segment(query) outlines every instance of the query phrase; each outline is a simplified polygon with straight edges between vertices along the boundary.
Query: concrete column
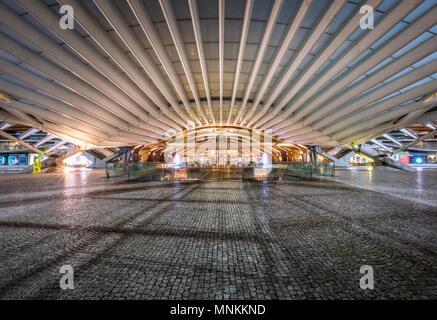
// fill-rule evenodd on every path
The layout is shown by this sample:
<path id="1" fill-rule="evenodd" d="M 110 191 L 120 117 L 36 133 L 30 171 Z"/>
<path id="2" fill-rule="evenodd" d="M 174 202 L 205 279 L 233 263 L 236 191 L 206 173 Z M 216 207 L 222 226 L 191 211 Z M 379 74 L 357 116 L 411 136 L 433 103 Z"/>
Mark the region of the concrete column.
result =
<path id="1" fill-rule="evenodd" d="M 318 146 L 311 146 L 310 149 L 310 154 L 311 162 L 315 165 L 319 164 L 318 163 L 318 154 L 320 154 L 321 150 L 321 146 L 317 145 Z"/>

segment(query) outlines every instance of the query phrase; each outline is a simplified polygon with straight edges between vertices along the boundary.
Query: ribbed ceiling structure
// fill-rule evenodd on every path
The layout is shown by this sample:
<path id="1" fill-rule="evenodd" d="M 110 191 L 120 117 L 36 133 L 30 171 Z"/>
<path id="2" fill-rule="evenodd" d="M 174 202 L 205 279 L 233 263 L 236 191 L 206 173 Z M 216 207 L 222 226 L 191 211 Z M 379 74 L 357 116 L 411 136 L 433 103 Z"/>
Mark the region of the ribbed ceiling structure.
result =
<path id="1" fill-rule="evenodd" d="M 369 0 L 365 1 L 327 0 L 26 0 L 0 0 L 0 91 L 7 99 L 0 100 L 0 107 L 27 123 L 36 123 L 48 132 L 74 138 L 94 146 L 114 146 L 155 143 L 165 137 L 169 130 L 182 131 L 190 120 L 200 126 L 234 126 L 270 130 L 283 142 L 337 146 L 353 144 L 391 130 L 400 119 L 426 112 L 437 105 L 436 99 L 427 98 L 437 91 L 437 0 Z M 74 29 L 60 29 L 60 5 L 70 5 L 74 10 Z M 364 4 L 374 8 L 374 28 L 362 30 L 360 9 Z"/>

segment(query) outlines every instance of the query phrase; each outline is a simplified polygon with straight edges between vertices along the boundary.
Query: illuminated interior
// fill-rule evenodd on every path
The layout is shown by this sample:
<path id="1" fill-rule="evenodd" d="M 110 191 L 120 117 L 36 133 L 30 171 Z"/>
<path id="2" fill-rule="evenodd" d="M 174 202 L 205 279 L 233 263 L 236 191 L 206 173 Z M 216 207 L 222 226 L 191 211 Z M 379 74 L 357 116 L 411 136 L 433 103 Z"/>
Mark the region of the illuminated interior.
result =
<path id="1" fill-rule="evenodd" d="M 193 162 L 197 165 L 233 165 L 256 164 L 270 161 L 274 163 L 291 162 L 303 162 L 308 161 L 309 157 L 308 149 L 303 145 L 291 143 L 285 143 L 265 131 L 253 130 L 249 128 L 230 126 L 206 126 L 177 132 L 155 144 L 150 144 L 140 145 L 134 148 L 131 157 L 131 162 L 145 163 L 149 162 L 162 163 L 177 163 Z"/>

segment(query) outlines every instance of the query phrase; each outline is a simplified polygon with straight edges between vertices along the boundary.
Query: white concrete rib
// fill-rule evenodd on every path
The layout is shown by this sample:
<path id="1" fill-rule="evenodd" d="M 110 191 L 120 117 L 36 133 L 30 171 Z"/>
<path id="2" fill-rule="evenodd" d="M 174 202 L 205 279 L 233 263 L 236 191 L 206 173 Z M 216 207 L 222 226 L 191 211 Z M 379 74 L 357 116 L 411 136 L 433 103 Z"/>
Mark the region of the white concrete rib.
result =
<path id="1" fill-rule="evenodd" d="M 274 87 L 272 91 L 269 95 L 260 113 L 263 114 L 273 103 L 284 90 L 292 75 L 296 73 L 300 65 L 311 51 L 330 24 L 334 19 L 343 6 L 346 0 L 340 0 L 332 3 L 327 11 L 314 29 L 302 48 L 299 51 L 288 66 L 282 77 Z M 281 100 L 278 104 L 275 104 L 275 109 L 273 110 L 281 109 L 280 105 L 288 96 L 293 96 L 295 91 L 297 91 L 297 87 L 293 86 Z"/>
<path id="2" fill-rule="evenodd" d="M 324 114 L 324 102 L 331 98 L 351 83 L 389 57 L 394 53 L 410 42 L 415 39 L 435 24 L 435 16 L 437 13 L 437 5 L 429 11 L 425 13 L 417 20 L 395 36 L 380 48 L 367 57 L 360 63 L 355 65 L 323 90 L 301 109 L 301 112 L 290 118 L 273 126 L 273 130 L 276 131 L 281 128 L 288 127 L 291 132 L 291 125 L 297 122 L 302 126 L 309 124 Z M 318 112 L 308 116 L 301 121 L 298 121 L 305 115 L 318 107 Z M 428 50 L 424 47 L 424 51 Z"/>
<path id="3" fill-rule="evenodd" d="M 143 107 L 147 108 L 151 103 L 150 99 L 159 107 L 166 116 L 163 120 L 164 128 L 168 128 L 167 122 L 172 127 L 180 128 L 185 122 L 168 109 L 166 101 L 147 78 L 144 73 L 139 70 L 134 63 L 124 52 L 122 48 L 103 28 L 81 3 L 74 0 L 60 0 L 60 3 L 74 6 L 75 10 L 75 19 L 90 36 L 112 59 L 127 75 L 123 74 L 108 61 L 89 43 L 85 39 L 77 38 L 73 38 L 73 33 L 61 32 L 61 37 L 78 53 L 93 66 L 106 75 L 120 87 L 140 103 Z M 137 90 L 135 86 L 128 80 L 130 79 L 151 98 L 141 94 L 141 90 Z M 154 110 L 148 110 L 151 114 L 155 115 Z"/>
<path id="4" fill-rule="evenodd" d="M 210 124 L 202 108 L 200 99 L 196 84 L 191 67 L 190 62 L 187 55 L 185 45 L 181 34 L 179 28 L 172 6 L 170 2 L 166 0 L 160 0 L 160 5 L 167 23 L 168 28 L 170 33 L 180 60 L 196 104 L 197 109 L 203 120 L 206 125 Z"/>
<path id="5" fill-rule="evenodd" d="M 334 52 L 342 46 L 348 39 L 348 38 L 358 27 L 357 21 L 361 18 L 361 14 L 358 7 L 353 15 L 341 28 L 334 38 L 325 49 L 314 58 L 314 60 L 307 69 L 303 71 L 305 73 L 300 77 L 300 81 L 293 85 L 297 85 L 306 83 L 316 71 L 326 63 Z M 250 126 L 256 123 L 265 113 L 271 107 L 266 102 L 263 108 L 260 112 L 258 112 L 248 124 Z M 375 8 L 383 0 L 370 0 L 365 3 Z"/>
<path id="6" fill-rule="evenodd" d="M 98 129 L 83 122 L 58 114 L 55 112 L 32 105 L 18 101 L 11 101 L 10 106 L 21 111 L 25 113 L 33 114 L 42 119 L 48 120 L 57 123 L 61 123 L 65 126 L 81 131 L 97 139 L 106 139 L 110 137 L 110 134 L 104 132 Z"/>
<path id="7" fill-rule="evenodd" d="M 11 93 L 17 94 L 17 96 L 44 103 L 44 106 L 51 106 L 68 115 L 74 114 L 78 120 L 89 123 L 89 125 L 104 127 L 103 131 L 121 133 L 115 128 L 120 128 L 121 130 L 130 131 L 133 127 L 120 118 L 114 116 L 106 110 L 94 104 L 90 101 L 75 93 L 68 90 L 15 65 L 0 58 L 0 71 L 35 87 L 40 90 L 58 98 L 65 103 L 58 102 L 54 99 L 35 93 L 26 94 L 29 90 L 0 79 L 0 88 Z M 149 130 L 136 128 L 142 132 L 147 132 L 154 137 L 163 135 Z M 82 112 L 74 110 L 76 108 L 83 111 Z"/>
<path id="8" fill-rule="evenodd" d="M 325 136 L 334 133 L 341 134 L 340 126 L 346 127 L 355 121 L 359 121 L 376 113 L 384 111 L 389 107 L 394 107 L 408 101 L 422 96 L 427 93 L 437 90 L 436 80 L 429 83 L 407 91 L 377 103 L 377 101 L 396 92 L 397 91 L 406 87 L 437 72 L 437 60 L 434 60 L 413 71 L 386 84 L 368 92 L 336 112 L 325 118 L 313 126 L 313 132 L 304 134 L 294 135 L 292 139 L 299 139 L 299 137 L 304 135 L 309 136 Z M 361 114 L 359 114 L 354 117 L 346 117 L 355 112 L 361 110 Z M 326 129 L 329 125 L 334 125 L 336 129 Z M 363 108 L 370 105 L 368 109 Z M 376 106 L 371 104 L 376 102 Z M 363 113 L 365 110 L 367 114 Z"/>
<path id="9" fill-rule="evenodd" d="M 66 31 L 59 28 L 59 19 L 53 11 L 41 2 L 36 1 L 18 0 L 22 6 L 26 8 L 39 21 L 62 39 L 65 38 L 75 51 L 80 52 L 81 56 L 88 60 L 93 65 L 101 66 L 100 71 L 108 77 L 106 78 L 57 44 L 51 39 L 23 20 L 18 22 L 10 17 L 5 20 L 9 27 L 43 51 L 85 81 L 99 90 L 147 123 L 152 123 L 161 127 L 171 120 L 157 121 L 148 115 L 148 113 L 135 101 L 130 97 L 138 97 L 137 91 L 132 91 L 132 85 L 127 77 L 120 73 L 114 72 L 115 68 L 86 41 L 73 31 L 69 30 Z M 160 116 L 154 106 L 150 106 L 150 100 L 143 99 L 138 101 L 154 116 L 160 120 Z M 107 79 L 115 79 L 116 85 L 110 81 Z"/>
<path id="10" fill-rule="evenodd" d="M 422 86 L 412 89 L 366 108 L 358 109 L 343 121 L 334 124 L 319 132 L 320 135 L 329 136 L 335 139 L 342 139 L 348 135 L 359 132 L 370 127 L 378 125 L 383 122 L 399 117 L 419 108 L 425 107 L 428 105 L 421 102 L 417 103 L 413 100 L 427 93 L 437 89 L 437 79 Z M 413 101 L 414 102 L 406 103 L 409 101 Z"/>
<path id="11" fill-rule="evenodd" d="M 263 127 L 269 127 L 286 119 L 292 112 L 296 110 L 306 101 L 312 96 L 316 95 L 319 90 L 355 59 L 361 55 L 366 50 L 389 30 L 393 27 L 404 17 L 418 6 L 423 0 L 413 0 L 402 2 L 391 11 L 376 25 L 374 29 L 369 31 L 365 36 L 356 41 L 346 53 L 342 55 L 324 71 L 310 87 L 307 91 L 306 91 L 282 114 L 276 117 L 279 112 L 291 99 L 297 92 L 308 81 L 303 81 L 301 77 L 298 83 L 294 83 L 291 91 L 288 92 L 268 115 L 262 119 Z M 276 119 L 269 120 L 274 117 Z"/>
<path id="12" fill-rule="evenodd" d="M 180 110 L 179 105 L 175 98 L 169 85 L 162 75 L 157 65 L 155 64 L 138 38 L 133 32 L 124 18 L 113 2 L 101 0 L 93 0 L 99 9 L 117 33 L 126 46 L 130 49 L 132 54 L 152 79 L 179 115 L 186 121 L 192 120 L 202 124 L 197 116 L 192 110 L 184 88 L 156 30 L 154 25 L 147 11 L 142 7 L 140 2 L 132 1 L 129 2 L 132 7 L 138 21 L 143 31 L 161 63 L 178 95 L 182 102 L 189 117 Z"/>
<path id="13" fill-rule="evenodd" d="M 198 11 L 197 0 L 188 0 L 189 7 L 193 26 L 194 35 L 195 37 L 199 60 L 205 92 L 206 97 L 209 111 L 211 119 L 214 125 L 216 125 L 215 115 L 214 114 L 211 101 L 211 95 L 209 85 L 208 73 L 207 68 L 204 51 L 202 38 L 202 34 L 200 26 L 199 12 Z M 252 1 L 254 0 L 247 0 Z"/>
<path id="14" fill-rule="evenodd" d="M 223 123 L 223 96 L 224 78 L 223 80 L 224 74 L 224 38 L 225 16 L 225 0 L 218 0 L 219 24 L 219 83 L 219 104 L 220 102 L 219 109 L 220 115 L 219 120 L 221 126 Z"/>
<path id="15" fill-rule="evenodd" d="M 304 127 L 313 122 L 323 120 L 324 117 L 329 117 L 328 113 L 335 112 L 337 108 L 338 108 L 347 102 L 357 97 L 364 92 L 402 71 L 411 65 L 431 54 L 437 50 L 437 42 L 434 37 L 431 38 L 402 56 L 388 64 L 352 86 L 343 90 L 327 102 L 313 115 L 300 122 L 300 128 Z M 290 129 L 275 131 L 280 137 L 297 129 L 295 128 L 290 128 Z"/>
<path id="16" fill-rule="evenodd" d="M 124 52 L 122 47 L 110 36 L 81 3 L 74 0 L 59 0 L 60 3 L 74 6 L 75 14 L 75 19 L 97 44 L 111 57 L 113 62 L 121 68 L 126 74 L 120 72 L 108 61 L 91 45 L 85 41 L 79 41 L 73 38 L 72 33 L 64 32 L 59 36 L 85 59 L 88 59 L 91 64 L 107 76 L 130 95 L 140 104 L 145 107 L 152 103 L 146 99 L 151 99 L 162 111 L 167 116 L 169 122 L 173 127 L 180 128 L 179 125 L 183 127 L 184 121 L 168 108 L 167 102 L 151 81 L 149 81 L 145 75 Z M 140 90 L 136 90 L 127 79 L 131 79 L 136 84 Z M 141 95 L 141 90 L 146 94 L 147 98 Z"/>
<path id="17" fill-rule="evenodd" d="M 234 120 L 234 124 L 241 123 L 241 119 L 245 112 L 247 103 L 249 98 L 258 73 L 260 67 L 271 37 L 273 31 L 276 25 L 276 22 L 283 4 L 283 0 L 275 0 L 263 35 L 261 43 L 258 50 L 256 59 L 252 67 L 252 71 L 248 82 L 246 85 L 245 93 L 239 110 L 235 119 Z"/>
<path id="18" fill-rule="evenodd" d="M 121 118 L 125 119 L 132 124 L 137 125 L 139 122 L 137 118 L 126 112 L 122 112 L 124 109 L 99 91 L 94 89 L 93 87 L 86 82 L 76 77 L 71 73 L 62 68 L 21 45 L 17 42 L 2 34 L 0 34 L 0 49 L 5 51 L 18 58 L 22 61 L 49 76 L 71 90 L 92 101 L 97 105 L 114 113 Z"/>
<path id="19" fill-rule="evenodd" d="M 117 134 L 120 130 L 119 128 L 104 121 L 99 117 L 94 116 L 84 111 L 71 106 L 59 100 L 50 97 L 25 88 L 8 81 L 0 79 L 0 89 L 8 92 L 16 97 L 27 100 L 34 104 L 42 106 L 48 109 L 75 119 L 84 121 L 88 124 L 92 125 L 106 132 L 113 134 Z"/>
<path id="20" fill-rule="evenodd" d="M 243 21 L 239 48 L 234 80 L 233 87 L 231 102 L 227 123 L 230 124 L 232 119 L 232 115 L 235 103 L 240 77 L 246 44 L 249 29 L 253 7 L 254 0 L 246 0 L 246 2 Z M 189 1 L 195 1 L 191 0 Z"/>
<path id="21" fill-rule="evenodd" d="M 59 26 L 59 14 L 43 1 L 25 0 L 0 1 L 0 50 L 4 53 L 0 58 L 0 91 L 13 101 L 0 100 L 0 112 L 38 130 L 42 130 L 88 147 L 117 146 L 158 142 L 171 131 L 180 131 L 193 121 L 199 126 L 230 125 L 272 130 L 277 138 L 285 142 L 313 145 L 347 146 L 377 137 L 396 127 L 407 125 L 410 121 L 436 105 L 435 101 L 423 101 L 437 90 L 437 59 L 429 56 L 437 52 L 436 34 L 427 31 L 436 25 L 437 4 L 418 0 L 400 1 L 385 8 L 379 6 L 384 0 L 364 0 L 358 3 L 345 0 L 332 0 L 323 13 L 313 0 L 302 0 L 294 5 L 294 17 L 285 25 L 283 21 L 285 0 L 274 0 L 264 3 L 248 0 L 237 3 L 224 0 L 209 0 L 214 8 L 207 8 L 196 0 L 177 1 L 159 0 L 152 4 L 142 0 L 128 0 L 124 2 L 97 0 L 86 2 L 79 0 L 58 0 L 59 4 L 73 6 L 77 30 L 62 30 Z M 376 20 L 375 28 L 352 36 L 358 28 L 361 16 L 359 9 L 365 4 L 385 13 Z M 290 47 L 310 19 L 315 20 L 302 44 L 287 62 Z M 233 23 L 242 24 L 241 33 L 228 40 L 229 31 Z M 282 41 L 270 52 L 269 45 L 273 35 Z M 259 10 L 265 7 L 262 20 L 251 20 L 261 16 Z M 325 35 L 331 37 L 321 47 Z M 416 9 L 417 14 L 404 18 Z M 258 35 L 250 33 L 259 27 Z M 415 40 L 421 44 L 411 48 Z M 236 70 L 227 70 L 234 63 Z M 194 60 L 196 49 L 199 61 Z M 239 18 L 232 9 L 238 9 Z M 421 4 L 428 10 L 418 9 Z M 243 68 L 250 65 L 248 73 Z"/>
<path id="22" fill-rule="evenodd" d="M 66 103 L 102 119 L 106 122 L 124 130 L 128 129 L 128 122 L 116 116 L 110 112 L 94 104 L 87 99 L 65 88 L 55 84 L 35 74 L 0 58 L 0 71 L 9 75 L 27 84 L 28 85 L 38 89 Z"/>
<path id="23" fill-rule="evenodd" d="M 287 32 L 281 43 L 280 47 L 277 52 L 270 65 L 267 74 L 263 79 L 260 87 L 256 95 L 255 101 L 248 112 L 243 118 L 242 123 L 247 123 L 248 120 L 254 113 L 261 100 L 264 96 L 269 85 L 277 71 L 280 64 L 288 50 L 293 39 L 294 39 L 297 32 L 301 24 L 313 1 L 314 0 L 304 0 L 301 5 L 296 15 L 292 19 L 289 24 Z M 251 121 L 248 125 L 252 124 Z"/>

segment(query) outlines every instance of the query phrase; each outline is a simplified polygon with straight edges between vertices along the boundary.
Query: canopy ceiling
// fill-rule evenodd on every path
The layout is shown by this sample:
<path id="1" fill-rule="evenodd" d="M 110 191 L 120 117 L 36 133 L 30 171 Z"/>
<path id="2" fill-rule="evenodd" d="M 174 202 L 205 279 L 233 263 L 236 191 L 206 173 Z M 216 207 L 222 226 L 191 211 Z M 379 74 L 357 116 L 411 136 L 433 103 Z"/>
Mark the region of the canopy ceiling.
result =
<path id="1" fill-rule="evenodd" d="M 365 1 L 327 0 L 128 0 L 83 0 L 0 0 L 0 91 L 6 99 L 0 100 L 0 108 L 19 116 L 25 122 L 34 121 L 50 132 L 67 135 L 95 146 L 114 146 L 156 143 L 162 140 L 169 130 L 183 130 L 191 120 L 199 126 L 238 126 L 264 130 L 271 129 L 276 137 L 287 143 L 316 144 L 336 146 L 352 144 L 372 135 L 390 131 L 399 120 L 413 112 L 424 113 L 436 106 L 436 98 L 426 99 L 437 91 L 437 0 L 371 0 Z M 60 29 L 60 5 L 70 5 L 74 10 L 74 30 Z M 360 29 L 361 5 L 371 5 L 374 9 L 374 29 Z"/>

